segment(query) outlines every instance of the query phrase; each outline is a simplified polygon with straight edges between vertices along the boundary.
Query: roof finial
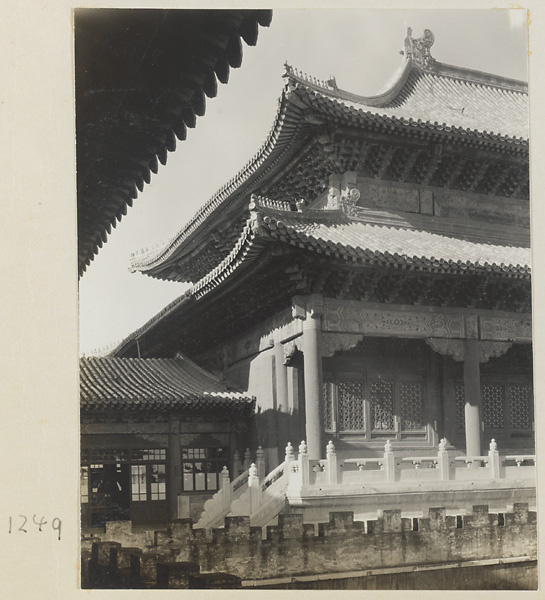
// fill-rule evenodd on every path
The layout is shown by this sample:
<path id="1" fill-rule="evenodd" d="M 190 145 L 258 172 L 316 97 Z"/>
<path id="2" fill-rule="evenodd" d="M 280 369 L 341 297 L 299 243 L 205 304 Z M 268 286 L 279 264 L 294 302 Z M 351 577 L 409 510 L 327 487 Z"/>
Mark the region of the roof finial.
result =
<path id="1" fill-rule="evenodd" d="M 418 38 L 412 38 L 412 28 L 409 27 L 404 42 L 404 51 L 399 52 L 414 62 L 413 63 L 417 66 L 426 69 L 432 68 L 436 60 L 431 56 L 430 49 L 434 43 L 435 39 L 434 35 L 431 30 L 425 29 L 422 37 Z"/>

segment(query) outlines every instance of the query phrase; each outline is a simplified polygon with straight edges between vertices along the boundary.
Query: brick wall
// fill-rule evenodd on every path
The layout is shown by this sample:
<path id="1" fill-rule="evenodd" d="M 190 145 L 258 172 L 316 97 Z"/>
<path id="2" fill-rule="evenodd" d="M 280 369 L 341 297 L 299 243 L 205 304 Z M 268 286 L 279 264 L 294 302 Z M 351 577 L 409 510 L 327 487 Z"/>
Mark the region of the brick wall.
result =
<path id="1" fill-rule="evenodd" d="M 375 520 L 354 523 L 352 512 L 332 512 L 328 523 L 319 523 L 316 531 L 314 524 L 304 524 L 300 514 L 280 515 L 278 525 L 267 527 L 266 539 L 262 539 L 262 528 L 250 527 L 249 517 L 226 517 L 224 528 L 207 531 L 193 528 L 191 520 L 174 521 L 166 530 L 155 532 L 153 544 L 149 543 L 150 537 L 138 534 L 132 538 L 118 530 L 118 540 L 125 546 L 136 546 L 139 540 L 148 540 L 141 549 L 143 556 L 152 556 L 147 583 L 153 585 L 154 563 L 192 563 L 199 566 L 201 572 L 227 573 L 243 580 L 263 580 L 290 577 L 358 572 L 394 567 L 442 565 L 492 559 L 521 559 L 531 561 L 537 559 L 536 512 L 528 512 L 528 504 L 515 504 L 512 512 L 503 514 L 489 514 L 487 505 L 474 506 L 472 515 L 446 516 L 444 508 L 430 509 L 427 517 L 418 519 L 401 518 L 401 511 L 386 511 Z M 111 566 L 106 557 L 111 549 L 101 550 L 103 563 Z M 116 544 L 111 541 L 95 545 L 93 550 L 98 557 L 101 544 Z"/>

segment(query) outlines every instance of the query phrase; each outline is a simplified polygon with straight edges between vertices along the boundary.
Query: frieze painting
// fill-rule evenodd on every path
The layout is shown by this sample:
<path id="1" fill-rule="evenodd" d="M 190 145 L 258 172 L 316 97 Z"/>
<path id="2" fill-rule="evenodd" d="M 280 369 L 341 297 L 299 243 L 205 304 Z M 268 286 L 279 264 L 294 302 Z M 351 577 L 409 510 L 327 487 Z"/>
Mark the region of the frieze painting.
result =
<path id="1" fill-rule="evenodd" d="M 526 10 L 138 9 L 77 8 L 74 19 L 80 351 L 79 355 L 81 589 L 406 590 L 537 590 L 538 573 L 529 175 L 528 19 Z"/>

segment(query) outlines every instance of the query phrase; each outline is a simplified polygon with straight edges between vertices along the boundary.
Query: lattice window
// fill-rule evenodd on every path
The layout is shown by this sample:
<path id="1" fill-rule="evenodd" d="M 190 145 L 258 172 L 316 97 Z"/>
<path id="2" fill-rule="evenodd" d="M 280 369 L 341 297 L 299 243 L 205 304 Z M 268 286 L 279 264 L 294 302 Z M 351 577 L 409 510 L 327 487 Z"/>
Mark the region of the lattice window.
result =
<path id="1" fill-rule="evenodd" d="M 217 490 L 219 486 L 219 475 L 228 458 L 228 449 L 215 447 L 201 448 L 182 448 L 182 469 L 183 473 L 182 482 L 183 491 L 196 491 Z"/>
<path id="2" fill-rule="evenodd" d="M 346 380 L 344 381 L 339 381 L 338 388 L 338 400 L 339 422 L 340 430 L 347 431 L 361 431 L 365 429 L 364 412 L 364 390 L 362 381 L 354 381 Z"/>
<path id="3" fill-rule="evenodd" d="M 126 463 L 130 461 L 130 449 L 100 449 L 92 448 L 90 449 L 82 449 L 81 456 L 83 463 Z"/>
<path id="4" fill-rule="evenodd" d="M 329 432 L 334 431 L 334 417 L 332 399 L 333 401 L 332 388 L 331 383 L 327 381 L 323 383 L 323 408 L 324 422 L 325 430 Z"/>
<path id="5" fill-rule="evenodd" d="M 372 430 L 394 430 L 394 413 L 393 409 L 394 397 L 394 387 L 393 382 L 381 380 L 372 380 L 369 387 L 370 391 L 371 414 L 372 426 Z"/>
<path id="6" fill-rule="evenodd" d="M 147 499 L 146 482 L 146 465 L 131 465 L 131 481 L 132 501 L 144 501 Z"/>
<path id="7" fill-rule="evenodd" d="M 482 386 L 482 397 L 483 419 L 485 429 L 503 429 L 505 425 L 505 402 L 504 404 L 505 389 L 503 383 L 484 383 Z"/>
<path id="8" fill-rule="evenodd" d="M 82 466 L 80 470 L 80 499 L 81 503 L 88 503 L 89 499 L 89 466 Z"/>
<path id="9" fill-rule="evenodd" d="M 151 500 L 166 500 L 166 464 L 151 464 L 150 483 Z"/>
<path id="10" fill-rule="evenodd" d="M 457 383 L 455 386 L 455 397 L 456 409 L 457 429 L 461 431 L 465 431 L 465 400 L 464 383 Z"/>
<path id="11" fill-rule="evenodd" d="M 424 407 L 424 386 L 422 382 L 411 381 L 413 382 L 401 382 L 400 387 L 401 421 L 401 427 L 403 431 L 407 431 L 420 430 L 424 428 L 423 405 Z"/>
<path id="12" fill-rule="evenodd" d="M 509 385 L 509 399 L 511 407 L 511 425 L 513 429 L 530 429 L 532 424 L 532 408 L 531 404 L 532 400 L 532 393 L 531 386 L 527 384 L 517 384 L 519 383 Z"/>

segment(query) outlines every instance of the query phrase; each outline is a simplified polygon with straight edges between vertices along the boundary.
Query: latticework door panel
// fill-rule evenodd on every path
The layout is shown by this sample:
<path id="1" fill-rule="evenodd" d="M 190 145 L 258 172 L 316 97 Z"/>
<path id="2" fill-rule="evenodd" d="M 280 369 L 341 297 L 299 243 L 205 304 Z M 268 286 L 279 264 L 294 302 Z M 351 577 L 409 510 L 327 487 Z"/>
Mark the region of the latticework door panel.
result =
<path id="1" fill-rule="evenodd" d="M 394 430 L 394 385 L 392 381 L 378 380 L 372 380 L 369 387 L 370 391 L 371 417 L 373 430 Z"/>
<path id="2" fill-rule="evenodd" d="M 505 387 L 503 383 L 486 383 L 482 385 L 482 397 L 483 419 L 485 429 L 491 430 L 503 429 L 505 426 Z"/>
<path id="3" fill-rule="evenodd" d="M 530 384 L 517 384 L 509 385 L 509 397 L 511 409 L 511 425 L 513 429 L 530 429 L 532 425 L 532 389 Z"/>
<path id="4" fill-rule="evenodd" d="M 342 431 L 365 431 L 364 405 L 364 386 L 362 381 L 340 380 L 338 386 L 338 399 L 339 429 Z"/>
<path id="5" fill-rule="evenodd" d="M 424 386 L 422 382 L 414 381 L 400 383 L 399 392 L 401 415 L 401 430 L 408 431 L 422 430 L 424 427 L 424 417 L 423 413 L 424 405 Z"/>

